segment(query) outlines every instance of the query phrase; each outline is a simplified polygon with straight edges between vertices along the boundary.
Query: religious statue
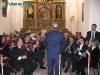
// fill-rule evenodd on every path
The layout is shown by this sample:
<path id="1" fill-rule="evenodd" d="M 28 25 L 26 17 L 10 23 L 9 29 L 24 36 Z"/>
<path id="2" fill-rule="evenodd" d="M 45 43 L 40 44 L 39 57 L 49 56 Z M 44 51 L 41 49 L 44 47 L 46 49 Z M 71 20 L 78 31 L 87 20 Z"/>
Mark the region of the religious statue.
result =
<path id="1" fill-rule="evenodd" d="M 56 14 L 56 19 L 62 19 L 62 6 L 60 5 L 56 5 L 56 12 L 55 16 Z"/>
<path id="2" fill-rule="evenodd" d="M 7 15 L 7 10 L 8 4 L 8 0 L 2 0 L 3 5 L 2 8 L 2 14 L 5 18 Z"/>
<path id="3" fill-rule="evenodd" d="M 29 19 L 33 19 L 34 17 L 34 11 L 33 4 L 31 7 L 30 5 L 27 9 L 27 18 Z"/>

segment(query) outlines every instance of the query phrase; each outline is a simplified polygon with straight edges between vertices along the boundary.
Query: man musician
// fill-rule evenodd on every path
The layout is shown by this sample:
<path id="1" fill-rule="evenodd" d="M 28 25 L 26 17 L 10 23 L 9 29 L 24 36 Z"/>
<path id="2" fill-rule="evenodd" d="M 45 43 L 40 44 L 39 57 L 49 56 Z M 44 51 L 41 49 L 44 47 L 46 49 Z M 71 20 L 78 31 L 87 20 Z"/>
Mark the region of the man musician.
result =
<path id="1" fill-rule="evenodd" d="M 20 71 L 22 68 L 24 71 L 24 75 L 31 75 L 33 72 L 37 67 L 37 63 L 35 62 L 33 62 L 31 61 L 29 56 L 27 50 L 21 48 L 23 44 L 23 42 L 21 38 L 17 38 L 19 39 L 16 39 L 15 44 L 16 42 L 16 46 L 12 48 L 11 55 L 12 60 L 13 64 L 13 67 L 18 71 Z"/>
<path id="2" fill-rule="evenodd" d="M 2 74 L 3 75 L 10 75 L 10 59 L 11 61 L 10 57 L 9 52 L 10 54 L 9 48 L 11 44 L 11 40 L 10 35 L 6 35 L 4 38 L 4 36 L 2 37 L 0 43 L 1 41 L 0 46 L 0 63 L 1 67 L 0 65 L 0 71 Z"/>

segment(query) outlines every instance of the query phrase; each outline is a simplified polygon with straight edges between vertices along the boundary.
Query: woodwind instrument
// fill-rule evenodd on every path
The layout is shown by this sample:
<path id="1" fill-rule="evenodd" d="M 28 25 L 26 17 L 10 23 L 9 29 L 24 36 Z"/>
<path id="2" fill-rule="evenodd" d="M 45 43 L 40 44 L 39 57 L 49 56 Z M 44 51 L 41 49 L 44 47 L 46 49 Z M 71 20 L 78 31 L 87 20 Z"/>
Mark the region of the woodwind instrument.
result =
<path id="1" fill-rule="evenodd" d="M 83 56 L 87 54 L 87 50 L 88 52 L 90 50 L 90 46 L 89 49 L 88 49 L 84 52 L 82 54 L 78 61 L 80 61 L 81 60 Z"/>

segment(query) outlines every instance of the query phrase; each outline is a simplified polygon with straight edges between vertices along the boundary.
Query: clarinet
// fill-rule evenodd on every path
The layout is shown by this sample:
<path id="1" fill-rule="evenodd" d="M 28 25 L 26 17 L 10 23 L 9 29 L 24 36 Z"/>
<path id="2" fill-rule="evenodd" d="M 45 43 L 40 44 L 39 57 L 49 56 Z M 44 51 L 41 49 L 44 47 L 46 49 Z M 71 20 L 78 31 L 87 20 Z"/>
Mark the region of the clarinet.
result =
<path id="1" fill-rule="evenodd" d="M 79 61 L 82 59 L 85 54 L 87 54 L 87 51 L 89 51 L 91 47 L 88 47 L 90 48 L 86 50 L 81 56 L 78 60 Z"/>

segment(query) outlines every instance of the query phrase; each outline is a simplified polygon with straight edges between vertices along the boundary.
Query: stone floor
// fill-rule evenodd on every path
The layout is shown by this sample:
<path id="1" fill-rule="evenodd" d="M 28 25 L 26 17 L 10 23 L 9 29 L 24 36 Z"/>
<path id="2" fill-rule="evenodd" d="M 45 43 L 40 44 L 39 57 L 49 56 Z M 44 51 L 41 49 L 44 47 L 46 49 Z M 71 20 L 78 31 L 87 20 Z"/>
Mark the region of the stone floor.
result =
<path id="1" fill-rule="evenodd" d="M 45 69 L 41 69 L 37 68 L 33 73 L 32 75 L 47 75 L 47 69 L 43 70 Z M 94 70 L 90 68 L 90 74 L 89 75 L 100 75 L 100 67 L 97 73 L 97 70 L 94 69 Z M 76 75 L 74 74 L 69 74 L 69 71 L 68 73 L 64 73 L 64 69 L 62 69 L 62 75 Z M 11 75 L 15 75 L 16 74 L 15 73 L 11 73 Z M 18 72 L 16 75 L 19 75 Z M 85 69 L 86 71 L 87 73 L 87 69 Z M 99 71 L 99 74 L 98 73 Z M 0 75 L 1 75 L 1 74 L 0 73 Z"/>
<path id="2" fill-rule="evenodd" d="M 39 69 L 39 66 L 33 73 L 33 75 L 47 75 L 47 69 L 43 70 L 44 69 Z M 97 70 L 94 70 L 90 68 L 90 74 L 89 75 L 100 75 L 100 67 L 97 73 Z M 69 73 L 64 73 L 64 69 L 62 69 L 62 75 L 74 75 L 76 74 L 71 74 L 68 72 Z M 45 65 L 44 66 L 48 67 L 46 66 L 47 64 L 47 58 L 45 58 Z M 11 75 L 15 75 L 16 74 L 15 73 L 11 73 Z M 19 75 L 18 72 L 16 75 Z M 86 71 L 87 73 L 87 69 L 85 69 Z M 99 71 L 99 74 L 98 73 Z M 0 73 L 0 75 L 1 75 L 1 74 Z"/>
<path id="3" fill-rule="evenodd" d="M 47 69 L 44 70 L 42 69 L 37 68 L 33 73 L 33 75 L 47 75 Z M 68 73 L 64 73 L 62 70 L 62 75 L 70 75 Z M 14 73 L 11 73 L 11 75 L 15 75 Z M 16 75 L 19 75 L 18 72 Z"/>
<path id="4" fill-rule="evenodd" d="M 37 68 L 33 73 L 33 75 L 47 75 L 47 69 L 44 70 L 42 69 Z M 100 75 L 100 67 L 98 72 L 97 71 L 97 70 L 90 69 L 90 74 L 89 75 Z M 64 73 L 64 69 L 62 69 L 62 75 L 76 75 L 74 74 L 69 74 L 69 71 L 68 73 Z M 13 72 L 11 75 L 15 75 Z M 20 74 L 15 74 L 18 75 Z M 87 72 L 87 69 L 86 70 Z M 99 74 L 98 73 L 99 72 Z"/>

